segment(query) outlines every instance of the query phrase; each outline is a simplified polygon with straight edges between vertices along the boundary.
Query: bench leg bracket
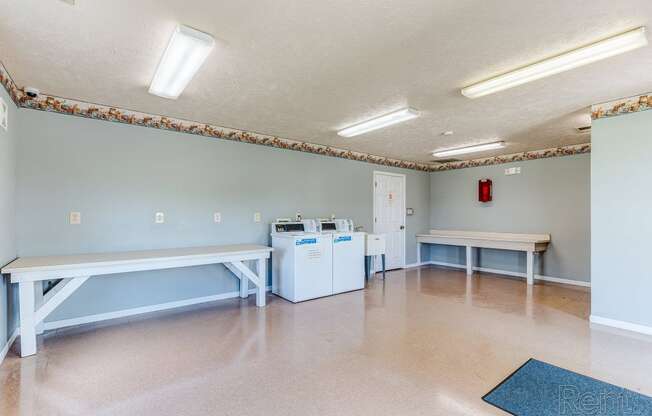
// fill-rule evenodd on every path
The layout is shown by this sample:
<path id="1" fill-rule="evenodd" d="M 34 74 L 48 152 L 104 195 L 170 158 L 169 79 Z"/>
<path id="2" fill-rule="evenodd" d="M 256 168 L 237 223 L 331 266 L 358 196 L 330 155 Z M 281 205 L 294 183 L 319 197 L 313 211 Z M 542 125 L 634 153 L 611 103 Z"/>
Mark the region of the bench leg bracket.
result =
<path id="1" fill-rule="evenodd" d="M 19 282 L 19 303 L 20 325 L 20 351 L 21 357 L 24 357 L 36 354 L 37 347 L 36 336 L 37 326 L 52 312 L 68 298 L 85 282 L 91 277 L 89 276 L 82 276 L 69 279 L 64 285 L 57 289 L 57 292 L 44 303 L 39 308 L 35 310 L 35 281 L 23 281 Z"/>

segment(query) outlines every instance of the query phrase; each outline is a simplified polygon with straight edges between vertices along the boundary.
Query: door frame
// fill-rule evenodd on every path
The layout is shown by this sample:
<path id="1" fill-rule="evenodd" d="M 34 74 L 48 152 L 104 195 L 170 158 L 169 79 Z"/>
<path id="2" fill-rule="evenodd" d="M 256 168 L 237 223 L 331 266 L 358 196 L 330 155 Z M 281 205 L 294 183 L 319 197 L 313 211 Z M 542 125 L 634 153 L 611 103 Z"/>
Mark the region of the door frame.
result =
<path id="1" fill-rule="evenodd" d="M 407 194 L 406 175 L 392 172 L 374 170 L 372 180 L 372 214 L 373 232 L 376 233 L 376 179 L 378 174 L 382 175 L 398 177 L 402 179 L 403 189 L 403 223 L 404 227 L 403 232 L 404 239 L 402 249 L 402 253 L 403 263 L 400 268 L 405 269 L 406 267 L 407 224 L 407 216 L 406 212 L 407 202 L 406 198 Z"/>

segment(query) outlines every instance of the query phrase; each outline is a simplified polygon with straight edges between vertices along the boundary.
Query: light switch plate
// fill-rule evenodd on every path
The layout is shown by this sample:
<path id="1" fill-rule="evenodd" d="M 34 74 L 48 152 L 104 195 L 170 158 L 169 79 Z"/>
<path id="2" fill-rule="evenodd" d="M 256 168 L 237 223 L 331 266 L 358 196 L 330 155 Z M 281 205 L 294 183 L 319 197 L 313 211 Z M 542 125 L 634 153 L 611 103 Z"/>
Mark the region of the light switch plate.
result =
<path id="1" fill-rule="evenodd" d="M 256 212 L 254 215 L 254 222 L 256 223 L 260 223 L 261 221 L 261 214 L 260 212 Z"/>
<path id="2" fill-rule="evenodd" d="M 509 176 L 512 175 L 520 174 L 521 172 L 521 167 L 512 167 L 508 168 L 505 168 L 505 175 Z"/>
<path id="3" fill-rule="evenodd" d="M 157 212 L 155 215 L 155 223 L 158 224 L 163 224 L 165 221 L 165 217 L 164 213 L 160 212 Z"/>
<path id="4" fill-rule="evenodd" d="M 79 212 L 70 212 L 69 217 L 69 223 L 72 225 L 77 225 L 81 224 L 81 213 Z"/>
<path id="5" fill-rule="evenodd" d="M 217 223 L 221 223 L 221 213 L 217 212 L 215 212 L 214 215 L 214 222 Z"/>

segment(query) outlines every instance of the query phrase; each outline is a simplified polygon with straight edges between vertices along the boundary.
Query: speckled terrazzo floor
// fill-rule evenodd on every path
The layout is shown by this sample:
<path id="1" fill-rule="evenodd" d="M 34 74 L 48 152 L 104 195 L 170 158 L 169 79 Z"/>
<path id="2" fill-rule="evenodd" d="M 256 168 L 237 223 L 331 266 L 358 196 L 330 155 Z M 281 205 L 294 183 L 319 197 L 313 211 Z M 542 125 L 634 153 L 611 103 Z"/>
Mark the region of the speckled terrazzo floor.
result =
<path id="1" fill-rule="evenodd" d="M 462 271 L 429 267 L 389 273 L 387 280 L 373 279 L 365 290 L 294 305 L 269 294 L 267 308 L 255 309 L 254 297 L 222 301 L 191 310 L 160 313 L 109 325 L 62 330 L 39 340 L 39 355 L 21 360 L 11 352 L 0 368 L 0 415 L 321 415 L 504 415 L 480 398 L 531 357 L 652 396 L 652 338 L 589 325 L 589 291 L 582 288 L 540 283 L 529 289 L 523 281 L 483 274 L 467 279 Z"/>

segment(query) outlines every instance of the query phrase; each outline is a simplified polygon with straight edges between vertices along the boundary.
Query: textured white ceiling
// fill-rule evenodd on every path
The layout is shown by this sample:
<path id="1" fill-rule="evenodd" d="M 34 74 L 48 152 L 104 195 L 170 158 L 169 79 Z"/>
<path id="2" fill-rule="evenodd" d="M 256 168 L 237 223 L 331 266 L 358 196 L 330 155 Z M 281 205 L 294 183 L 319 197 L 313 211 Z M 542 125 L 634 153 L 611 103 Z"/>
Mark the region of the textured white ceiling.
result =
<path id="1" fill-rule="evenodd" d="M 110 1 L 78 0 L 75 6 L 56 0 L 0 0 L 0 58 L 19 86 L 33 86 L 54 95 L 220 125 L 407 160 L 430 161 L 432 150 L 502 138 L 510 145 L 501 151 L 467 155 L 467 159 L 588 142 L 589 136 L 576 134 L 575 128 L 589 123 L 590 104 L 652 90 L 652 46 L 475 101 L 462 97 L 458 91 L 466 85 L 567 50 L 649 23 L 652 13 L 652 0 L 535 1 L 513 0 L 301 0 L 251 0 L 247 1 L 203 0 Z M 179 22 L 213 34 L 218 41 L 214 52 L 179 100 L 171 101 L 148 95 L 147 88 L 172 31 Z M 341 138 L 335 133 L 339 128 L 409 105 L 423 112 L 420 119 L 354 138 Z M 440 136 L 444 130 L 455 130 L 454 136 Z"/>

